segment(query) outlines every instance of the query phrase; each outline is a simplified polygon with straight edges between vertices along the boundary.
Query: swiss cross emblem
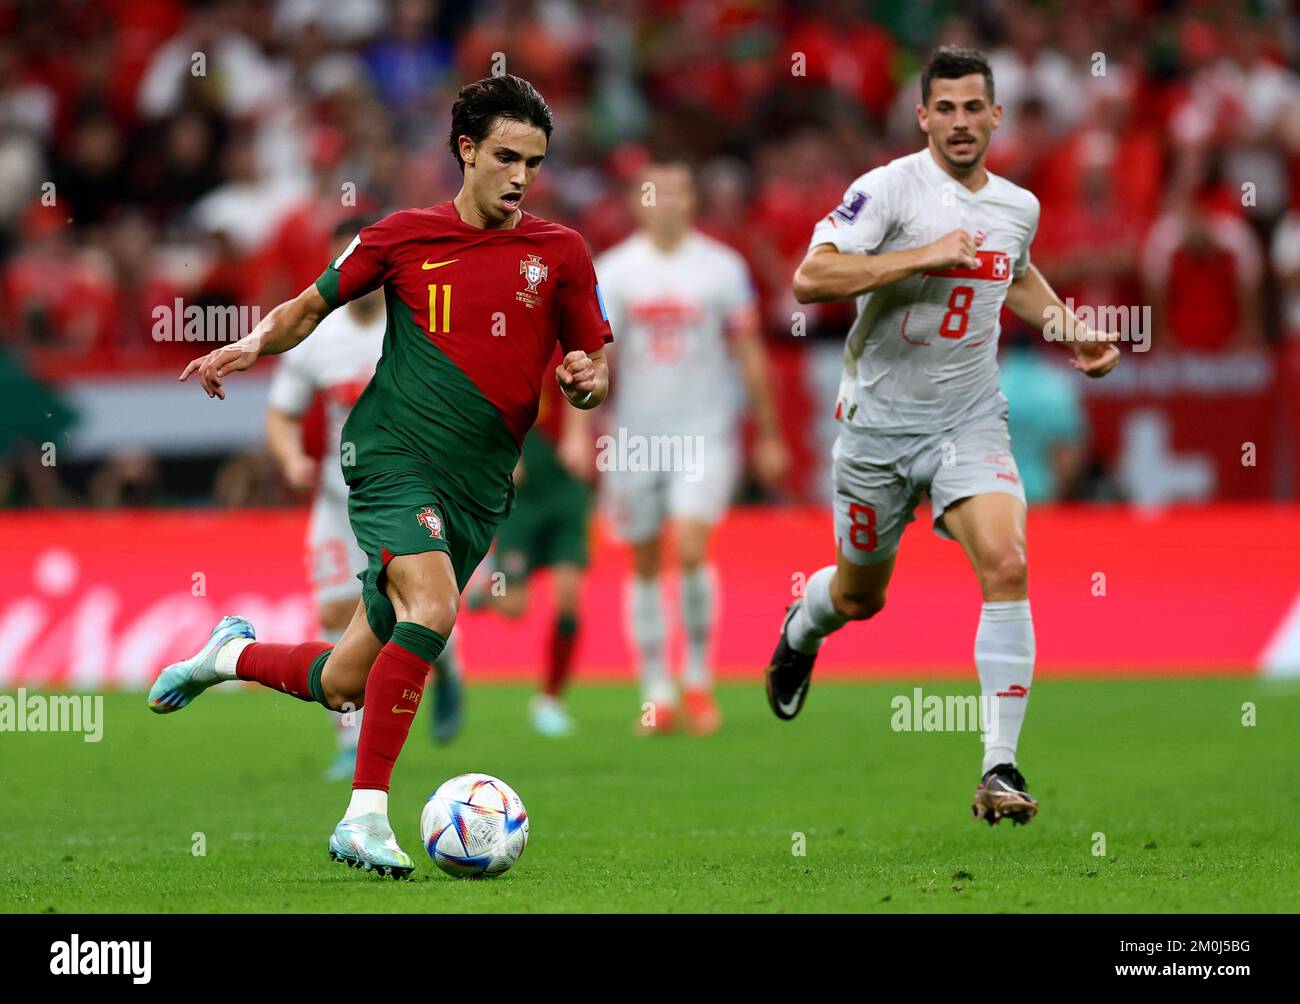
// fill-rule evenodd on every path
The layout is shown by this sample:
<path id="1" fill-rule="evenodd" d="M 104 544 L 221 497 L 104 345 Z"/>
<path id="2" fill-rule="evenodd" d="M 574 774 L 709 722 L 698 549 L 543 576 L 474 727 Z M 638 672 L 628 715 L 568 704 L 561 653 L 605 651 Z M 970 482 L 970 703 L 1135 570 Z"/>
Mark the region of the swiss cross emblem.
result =
<path id="1" fill-rule="evenodd" d="M 442 521 L 432 507 L 426 505 L 417 516 L 417 522 L 429 530 L 431 538 L 438 539 L 442 539 L 443 535 Z"/>
<path id="2" fill-rule="evenodd" d="M 549 271 L 548 266 L 542 262 L 538 255 L 531 255 L 520 261 L 519 273 L 525 277 L 527 284 L 527 293 L 538 294 L 538 284 L 547 279 Z"/>
<path id="3" fill-rule="evenodd" d="M 993 268 L 995 277 L 1000 278 L 1005 278 L 1008 271 L 1008 258 L 1000 256 L 994 259 Z"/>

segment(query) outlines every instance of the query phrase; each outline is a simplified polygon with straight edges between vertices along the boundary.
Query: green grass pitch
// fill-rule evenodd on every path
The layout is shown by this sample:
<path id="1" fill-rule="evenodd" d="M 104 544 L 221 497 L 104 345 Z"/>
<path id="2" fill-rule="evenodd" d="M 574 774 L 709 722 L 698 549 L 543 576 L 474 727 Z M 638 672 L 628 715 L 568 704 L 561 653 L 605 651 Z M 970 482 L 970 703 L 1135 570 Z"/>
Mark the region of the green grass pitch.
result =
<path id="1" fill-rule="evenodd" d="M 914 683 L 816 682 L 801 718 L 788 724 L 774 720 L 756 683 L 721 687 L 726 728 L 713 739 L 636 739 L 630 730 L 640 706 L 631 686 L 578 686 L 570 699 L 582 731 L 570 741 L 543 740 L 526 728 L 527 687 L 471 686 L 466 732 L 449 748 L 433 748 L 422 710 L 395 775 L 390 812 L 400 841 L 417 859 L 417 878 L 404 884 L 360 874 L 327 860 L 326 839 L 345 805 L 349 786 L 322 781 L 334 740 L 324 712 L 278 695 L 242 688 L 210 693 L 179 715 L 154 717 L 139 693 L 107 696 L 102 743 L 67 734 L 0 734 L 0 795 L 6 851 L 0 866 L 0 912 L 463 912 L 705 912 L 1300 911 L 1300 682 L 1241 679 L 1037 682 L 1019 757 L 1042 810 L 1030 827 L 989 827 L 969 817 L 981 751 L 976 734 L 892 732 L 890 699 L 911 694 Z M 443 779 L 471 769 L 497 774 L 518 789 L 530 813 L 530 844 L 514 870 L 497 880 L 459 881 L 443 876 L 421 850 L 417 819 L 424 800 Z M 973 687 L 947 683 L 926 693 L 970 693 Z M 1242 725 L 1244 702 L 1255 703 L 1256 725 Z M 200 833 L 207 853 L 193 854 Z"/>

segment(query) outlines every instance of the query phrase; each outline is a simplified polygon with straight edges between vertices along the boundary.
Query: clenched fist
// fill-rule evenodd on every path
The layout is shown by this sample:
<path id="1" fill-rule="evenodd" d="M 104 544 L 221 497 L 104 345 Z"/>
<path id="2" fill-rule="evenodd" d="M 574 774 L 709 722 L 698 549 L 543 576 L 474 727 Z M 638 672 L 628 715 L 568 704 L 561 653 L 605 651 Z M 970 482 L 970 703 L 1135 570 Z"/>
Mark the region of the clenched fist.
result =
<path id="1" fill-rule="evenodd" d="M 583 400 L 596 389 L 596 367 L 594 362 L 583 350 L 574 350 L 567 353 L 560 365 L 555 369 L 556 377 L 567 397 L 574 402 Z"/>
<path id="2" fill-rule="evenodd" d="M 928 246 L 928 267 L 936 269 L 961 268 L 975 268 L 978 243 L 972 235 L 964 229 L 959 228 L 950 232 Z"/>

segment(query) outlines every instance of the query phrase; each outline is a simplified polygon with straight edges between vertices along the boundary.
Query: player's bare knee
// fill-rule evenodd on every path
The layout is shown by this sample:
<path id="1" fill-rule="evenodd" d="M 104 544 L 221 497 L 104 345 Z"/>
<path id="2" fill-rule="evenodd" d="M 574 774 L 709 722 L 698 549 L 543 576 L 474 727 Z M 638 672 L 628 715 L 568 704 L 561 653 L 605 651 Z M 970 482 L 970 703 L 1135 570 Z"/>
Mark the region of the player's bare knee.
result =
<path id="1" fill-rule="evenodd" d="M 1027 562 L 1023 551 L 1014 548 L 997 553 L 981 564 L 980 579 L 986 601 L 1002 601 L 1023 599 L 1027 592 Z"/>
<path id="2" fill-rule="evenodd" d="M 657 540 L 650 544 L 639 544 L 633 546 L 633 569 L 636 576 L 643 579 L 656 578 L 660 572 L 661 563 Z"/>
<path id="3" fill-rule="evenodd" d="M 699 569 L 705 565 L 707 554 L 707 547 L 697 548 L 684 547 L 679 550 L 678 559 L 681 572 L 692 572 Z"/>
<path id="4" fill-rule="evenodd" d="M 552 571 L 552 596 L 557 615 L 577 615 L 581 606 L 583 570 L 579 567 L 567 564 L 559 564 Z"/>
<path id="5" fill-rule="evenodd" d="M 356 599 L 326 602 L 320 605 L 319 614 L 320 626 L 327 631 L 342 632 L 347 628 L 356 609 Z"/>
<path id="6" fill-rule="evenodd" d="M 364 703 L 366 683 L 370 664 L 377 653 L 344 643 L 334 647 L 327 658 L 320 677 L 320 685 L 327 707 L 338 711 L 359 710 Z"/>
<path id="7" fill-rule="evenodd" d="M 852 620 L 864 620 L 873 617 L 884 608 L 886 599 L 884 590 L 864 590 L 844 593 L 835 598 L 834 606 L 840 614 Z"/>
<path id="8" fill-rule="evenodd" d="M 362 710 L 365 699 L 365 680 L 332 681 L 322 676 L 321 686 L 324 693 L 326 706 L 335 711 L 344 712 Z"/>
<path id="9" fill-rule="evenodd" d="M 419 624 L 445 637 L 449 636 L 456 620 L 458 609 L 457 598 L 428 596 L 418 598 L 405 605 L 398 613 L 398 620 Z"/>
<path id="10" fill-rule="evenodd" d="M 677 548 L 677 558 L 682 571 L 693 571 L 703 566 L 707 560 L 708 546 L 707 537 L 702 535 L 682 534 L 679 538 Z"/>

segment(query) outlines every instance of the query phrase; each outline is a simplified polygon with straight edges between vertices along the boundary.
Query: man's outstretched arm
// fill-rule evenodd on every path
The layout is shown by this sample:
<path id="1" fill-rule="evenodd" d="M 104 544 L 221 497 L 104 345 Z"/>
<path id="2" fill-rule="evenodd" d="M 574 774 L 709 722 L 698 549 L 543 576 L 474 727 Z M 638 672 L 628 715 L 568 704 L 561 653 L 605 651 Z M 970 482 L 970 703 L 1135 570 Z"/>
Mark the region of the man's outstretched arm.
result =
<path id="1" fill-rule="evenodd" d="M 217 349 L 191 361 L 178 378 L 183 382 L 196 373 L 207 396 L 225 400 L 222 379 L 226 374 L 249 369 L 259 356 L 282 353 L 294 347 L 311 334 L 331 309 L 313 283 L 294 298 L 278 305 L 267 314 L 249 334 L 228 346 Z"/>

